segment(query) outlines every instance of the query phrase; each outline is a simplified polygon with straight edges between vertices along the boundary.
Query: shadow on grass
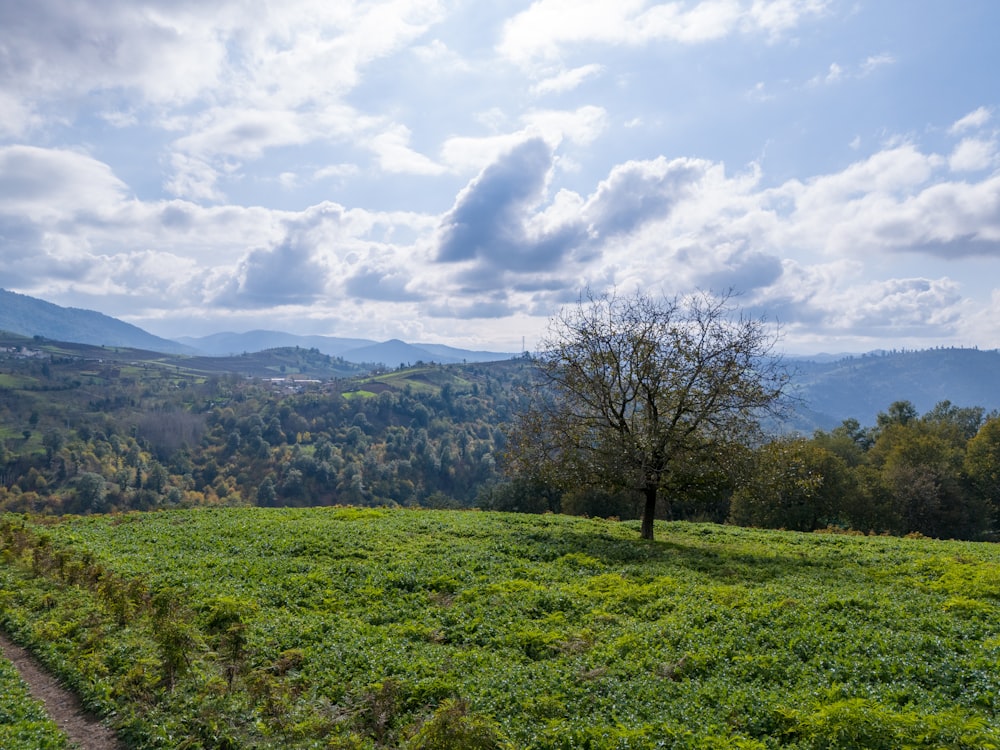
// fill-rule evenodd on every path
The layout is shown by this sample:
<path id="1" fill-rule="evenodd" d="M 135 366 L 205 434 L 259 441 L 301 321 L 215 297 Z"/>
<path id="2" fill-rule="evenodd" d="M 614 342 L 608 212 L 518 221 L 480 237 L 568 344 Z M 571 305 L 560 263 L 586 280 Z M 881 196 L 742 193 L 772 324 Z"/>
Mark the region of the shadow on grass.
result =
<path id="1" fill-rule="evenodd" d="M 528 560 L 550 562 L 568 556 L 577 561 L 591 557 L 607 568 L 627 568 L 632 575 L 662 575 L 673 569 L 698 573 L 729 583 L 742 582 L 755 583 L 800 573 L 803 567 L 819 564 L 805 553 L 769 550 L 761 542 L 759 552 L 748 548 L 755 546 L 747 541 L 737 542 L 736 535 L 727 533 L 728 527 L 713 527 L 709 525 L 693 525 L 684 533 L 671 535 L 658 529 L 656 541 L 639 539 L 637 525 L 634 538 L 622 534 L 620 527 L 604 526 L 613 522 L 595 521 L 593 531 L 582 531 L 578 526 L 552 525 L 542 524 L 534 528 L 517 529 L 512 535 Z M 696 535 L 705 529 L 703 539 Z M 829 561 L 824 559 L 822 563 L 827 568 Z"/>

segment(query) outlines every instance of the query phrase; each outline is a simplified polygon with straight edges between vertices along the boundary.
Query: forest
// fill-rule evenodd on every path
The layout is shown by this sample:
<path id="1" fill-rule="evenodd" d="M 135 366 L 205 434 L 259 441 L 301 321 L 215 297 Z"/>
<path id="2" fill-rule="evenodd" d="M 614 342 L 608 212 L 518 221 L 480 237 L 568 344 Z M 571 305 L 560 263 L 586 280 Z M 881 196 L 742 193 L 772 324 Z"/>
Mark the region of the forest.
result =
<path id="1" fill-rule="evenodd" d="M 505 459 L 510 423 L 523 407 L 536 380 L 530 357 L 490 363 L 416 366 L 330 379 L 314 378 L 316 352 L 291 350 L 270 378 L 204 371 L 128 351 L 64 352 L 40 344 L 34 355 L 11 347 L 0 353 L 0 510 L 60 515 L 205 506 L 312 506 L 335 505 L 460 508 L 638 518 L 640 497 L 584 485 L 561 491 L 538 477 L 509 471 Z M 922 415 L 907 400 L 887 404 L 872 426 L 850 419 L 834 429 L 799 436 L 772 424 L 772 435 L 751 445 L 721 447 L 715 456 L 673 473 L 663 491 L 670 501 L 661 514 L 671 518 L 799 530 L 832 529 L 977 540 L 994 539 L 1000 502 L 1000 418 L 978 406 L 957 406 L 945 400 Z"/>

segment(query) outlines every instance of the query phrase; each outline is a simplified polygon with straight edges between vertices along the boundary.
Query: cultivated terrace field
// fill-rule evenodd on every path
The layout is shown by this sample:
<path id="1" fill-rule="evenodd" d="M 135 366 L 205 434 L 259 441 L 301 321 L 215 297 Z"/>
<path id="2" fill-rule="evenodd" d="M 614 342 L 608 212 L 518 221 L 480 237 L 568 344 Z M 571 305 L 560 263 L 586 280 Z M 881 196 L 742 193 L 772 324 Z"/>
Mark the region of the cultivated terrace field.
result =
<path id="1" fill-rule="evenodd" d="M 713 524 L 657 523 L 655 542 L 639 540 L 635 524 L 556 515 L 330 507 L 306 509 L 214 508 L 36 520 L 12 514 L 0 517 L 0 625 L 31 648 L 96 710 L 111 718 L 128 746 L 138 748 L 592 748 L 1000 748 L 1000 547 L 982 543 L 754 530 Z M 41 747 L 28 735 L 7 735 L 2 745 L 7 749 Z M 10 717 L 6 671 L 0 713 Z"/>

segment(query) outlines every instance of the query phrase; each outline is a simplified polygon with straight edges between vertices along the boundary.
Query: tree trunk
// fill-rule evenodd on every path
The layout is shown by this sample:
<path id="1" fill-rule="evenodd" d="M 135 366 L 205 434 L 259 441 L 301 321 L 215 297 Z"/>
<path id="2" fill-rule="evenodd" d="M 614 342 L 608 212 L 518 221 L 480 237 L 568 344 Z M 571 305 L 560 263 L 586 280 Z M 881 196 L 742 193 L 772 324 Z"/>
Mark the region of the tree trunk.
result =
<path id="1" fill-rule="evenodd" d="M 654 540 L 654 531 L 653 527 L 656 509 L 658 485 L 648 485 L 644 490 L 645 500 L 641 528 L 641 537 L 645 539 Z"/>

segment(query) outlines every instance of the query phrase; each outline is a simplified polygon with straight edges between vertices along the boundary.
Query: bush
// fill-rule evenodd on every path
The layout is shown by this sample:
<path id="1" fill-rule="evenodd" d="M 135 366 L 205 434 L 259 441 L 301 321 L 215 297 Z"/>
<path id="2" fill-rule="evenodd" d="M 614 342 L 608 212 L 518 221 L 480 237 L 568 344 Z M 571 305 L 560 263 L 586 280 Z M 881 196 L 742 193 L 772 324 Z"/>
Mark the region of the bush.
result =
<path id="1" fill-rule="evenodd" d="M 489 719 L 470 713 L 466 702 L 458 699 L 448 699 L 443 701 L 430 719 L 422 724 L 406 745 L 407 750 L 499 750 L 508 746 L 501 740 L 497 727 Z"/>

